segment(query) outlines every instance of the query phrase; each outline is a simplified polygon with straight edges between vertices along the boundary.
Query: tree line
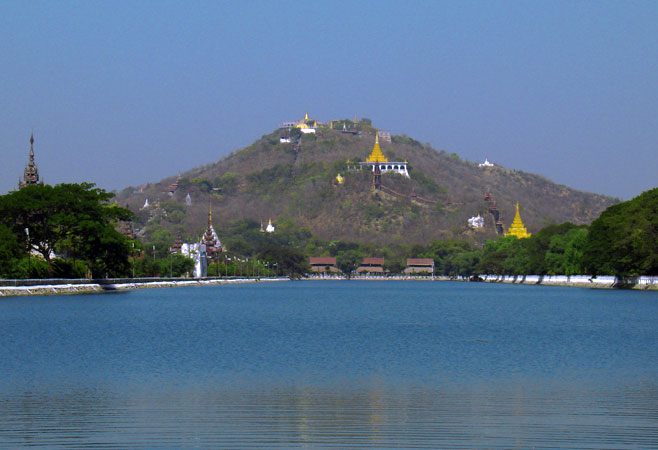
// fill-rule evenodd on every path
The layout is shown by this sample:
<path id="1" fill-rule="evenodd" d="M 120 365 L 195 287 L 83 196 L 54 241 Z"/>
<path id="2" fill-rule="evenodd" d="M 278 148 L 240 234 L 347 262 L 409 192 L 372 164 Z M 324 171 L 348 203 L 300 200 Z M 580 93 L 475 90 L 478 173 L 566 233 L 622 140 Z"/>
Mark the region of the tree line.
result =
<path id="1" fill-rule="evenodd" d="M 262 233 L 258 222 L 243 219 L 234 222 L 219 232 L 230 251 L 210 263 L 209 276 L 256 276 L 283 275 L 301 277 L 309 272 L 308 256 L 335 256 L 340 269 L 349 274 L 368 256 L 385 257 L 385 271 L 392 274 L 402 273 L 408 257 L 432 258 L 435 262 L 435 274 L 468 276 L 486 273 L 512 275 L 569 275 L 580 274 L 625 276 L 642 275 L 658 275 L 658 187 L 631 200 L 608 207 L 590 226 L 567 223 L 547 226 L 528 238 L 502 237 L 479 246 L 460 240 L 436 240 L 424 246 L 403 244 L 379 245 L 320 239 L 290 219 L 278 218 L 276 233 Z M 134 213 L 111 202 L 113 195 L 89 183 L 80 184 L 34 185 L 0 196 L 0 276 L 6 278 L 84 278 L 146 276 L 183 276 L 193 269 L 192 259 L 168 252 L 174 241 L 172 230 L 155 229 L 145 241 L 131 240 L 117 231 L 117 223 L 134 220 Z"/>

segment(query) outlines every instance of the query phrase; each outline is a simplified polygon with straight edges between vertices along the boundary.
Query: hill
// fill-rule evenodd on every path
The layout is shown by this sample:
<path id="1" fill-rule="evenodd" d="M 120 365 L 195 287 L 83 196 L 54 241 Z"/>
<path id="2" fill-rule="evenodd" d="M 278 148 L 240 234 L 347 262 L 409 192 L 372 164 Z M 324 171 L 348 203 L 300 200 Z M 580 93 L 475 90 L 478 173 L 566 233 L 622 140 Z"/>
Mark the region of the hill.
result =
<path id="1" fill-rule="evenodd" d="M 318 129 L 318 134 L 303 134 L 294 128 L 290 133 L 291 143 L 280 143 L 281 128 L 263 136 L 248 147 L 238 150 L 216 162 L 144 186 L 126 188 L 117 195 L 118 202 L 137 213 L 139 234 L 149 237 L 156 232 L 180 230 L 186 240 L 197 240 L 206 227 L 209 205 L 213 212 L 213 223 L 221 238 L 231 223 L 243 219 L 253 226 L 272 219 L 277 224 L 293 222 L 321 239 L 351 241 L 374 244 L 425 244 L 439 238 L 458 238 L 480 243 L 497 235 L 484 194 L 490 191 L 497 203 L 505 229 L 512 222 L 518 201 L 523 221 L 531 233 L 547 225 L 568 222 L 587 225 L 617 200 L 605 196 L 578 191 L 552 182 L 541 176 L 498 166 L 484 168 L 475 163 L 463 160 L 458 155 L 436 150 L 405 135 L 391 137 L 391 142 L 381 142 L 382 152 L 392 161 L 408 161 L 410 178 L 397 174 L 386 173 L 381 176 L 385 190 L 374 191 L 372 171 L 357 170 L 359 161 L 365 160 L 373 148 L 376 130 L 364 119 L 358 135 L 340 132 L 341 122 L 333 129 Z M 479 214 L 486 218 L 483 231 L 473 231 L 466 226 L 468 218 Z M 341 185 L 336 178 L 339 173 L 345 179 Z M 147 198 L 151 207 L 143 208 Z M 190 206 L 186 202 L 189 193 Z"/>

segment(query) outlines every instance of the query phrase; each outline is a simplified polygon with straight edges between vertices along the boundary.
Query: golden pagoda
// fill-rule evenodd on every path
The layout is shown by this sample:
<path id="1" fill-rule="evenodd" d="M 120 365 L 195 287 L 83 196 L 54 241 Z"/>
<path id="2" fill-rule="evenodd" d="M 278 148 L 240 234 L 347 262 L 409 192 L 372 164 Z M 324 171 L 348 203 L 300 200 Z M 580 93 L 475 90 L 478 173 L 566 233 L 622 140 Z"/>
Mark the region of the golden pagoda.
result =
<path id="1" fill-rule="evenodd" d="M 376 138 L 375 143 L 373 149 L 371 153 L 365 162 L 371 163 L 388 162 L 388 158 L 384 156 L 382 152 L 379 143 L 378 136 L 376 133 Z"/>
<path id="2" fill-rule="evenodd" d="M 317 125 L 317 120 L 311 119 L 310 118 L 308 112 L 309 111 L 306 111 L 304 119 L 297 121 L 295 121 L 295 127 L 304 130 L 308 130 L 316 128 L 318 124 Z"/>
<path id="3" fill-rule="evenodd" d="M 519 209 L 519 205 L 517 201 L 516 206 L 516 213 L 512 223 L 509 228 L 505 236 L 510 236 L 510 235 L 514 236 L 518 238 L 527 238 L 531 236 L 531 233 L 528 232 L 524 225 L 520 216 Z"/>
<path id="4" fill-rule="evenodd" d="M 344 181 L 344 178 L 339 172 L 335 179 L 338 183 L 338 184 L 342 185 Z"/>

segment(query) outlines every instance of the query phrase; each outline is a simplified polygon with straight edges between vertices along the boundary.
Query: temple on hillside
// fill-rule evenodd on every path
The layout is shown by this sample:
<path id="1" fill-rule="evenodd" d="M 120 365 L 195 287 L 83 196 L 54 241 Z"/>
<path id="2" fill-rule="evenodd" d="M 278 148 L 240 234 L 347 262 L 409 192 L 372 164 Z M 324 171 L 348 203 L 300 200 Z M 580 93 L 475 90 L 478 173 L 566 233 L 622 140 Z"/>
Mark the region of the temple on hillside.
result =
<path id="1" fill-rule="evenodd" d="M 268 223 L 267 227 L 263 228 L 263 223 L 261 222 L 260 228 L 260 232 L 263 233 L 267 232 L 268 233 L 273 233 L 275 230 L 275 228 L 273 224 L 272 225 L 271 217 L 268 222 Z"/>
<path id="2" fill-rule="evenodd" d="M 478 214 L 478 215 L 472 217 L 467 220 L 468 226 L 473 229 L 482 229 L 484 226 L 484 218 Z"/>
<path id="3" fill-rule="evenodd" d="M 524 225 L 520 216 L 519 209 L 519 205 L 517 201 L 516 206 L 516 213 L 512 223 L 509 228 L 505 236 L 514 236 L 518 238 L 527 238 L 531 236 L 531 233 L 528 232 Z"/>
<path id="4" fill-rule="evenodd" d="M 173 245 L 170 249 L 171 254 L 172 253 L 181 253 L 182 248 L 183 244 L 183 240 L 181 231 L 179 230 L 177 234 L 177 237 Z"/>
<path id="5" fill-rule="evenodd" d="M 314 134 L 319 124 L 317 120 L 310 118 L 307 111 L 304 118 L 305 119 L 288 122 L 284 122 L 282 126 L 284 128 L 295 128 L 300 129 L 301 132 L 307 134 L 312 133 Z"/>
<path id="6" fill-rule="evenodd" d="M 479 167 L 493 167 L 494 165 L 494 164 L 489 162 L 487 157 L 486 156 L 484 162 L 478 164 Z"/>
<path id="7" fill-rule="evenodd" d="M 167 195 L 173 196 L 177 190 L 179 186 L 180 177 L 178 177 L 175 182 L 168 186 L 167 190 L 165 191 L 169 194 Z"/>
<path id="8" fill-rule="evenodd" d="M 379 136 L 376 134 L 375 143 L 372 151 L 365 162 L 360 162 L 361 166 L 369 166 L 374 173 L 377 167 L 382 174 L 389 172 L 392 172 L 400 174 L 409 178 L 409 174 L 406 161 L 402 162 L 390 162 L 387 157 L 385 157 L 381 150 L 379 142 Z"/>
<path id="9" fill-rule="evenodd" d="M 212 211 L 209 207 L 208 220 L 208 226 L 202 238 L 201 243 L 205 244 L 207 257 L 209 259 L 214 259 L 215 255 L 223 251 L 223 247 L 214 228 L 212 224 Z"/>
<path id="10" fill-rule="evenodd" d="M 38 169 L 36 163 L 35 164 L 33 145 L 34 141 L 33 134 L 31 134 L 30 141 L 29 161 L 26 165 L 24 170 L 23 181 L 19 180 L 18 185 L 19 189 L 29 185 L 43 184 L 43 181 L 40 181 L 39 176 Z"/>

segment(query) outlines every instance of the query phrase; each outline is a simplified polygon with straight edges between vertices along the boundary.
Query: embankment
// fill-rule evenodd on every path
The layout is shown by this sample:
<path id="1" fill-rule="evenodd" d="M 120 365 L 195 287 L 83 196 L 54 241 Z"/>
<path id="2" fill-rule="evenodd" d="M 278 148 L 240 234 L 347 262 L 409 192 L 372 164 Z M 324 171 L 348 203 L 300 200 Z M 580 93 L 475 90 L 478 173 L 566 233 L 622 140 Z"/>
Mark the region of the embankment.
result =
<path id="1" fill-rule="evenodd" d="M 125 279 L 77 280 L 63 279 L 33 280 L 0 280 L 0 297 L 9 296 L 49 295 L 66 294 L 83 294 L 136 289 L 171 287 L 198 286 L 250 283 L 270 281 L 280 281 L 287 280 L 287 278 L 233 278 L 201 279 L 159 278 L 143 278 L 139 279 Z"/>
<path id="2" fill-rule="evenodd" d="M 654 276 L 620 277 L 608 276 L 572 275 L 573 276 L 556 275 L 552 276 L 546 275 L 542 276 L 538 275 L 511 276 L 507 275 L 481 275 L 480 280 L 486 282 L 503 283 L 566 286 L 597 288 L 616 288 L 646 290 L 658 290 L 658 277 Z"/>

